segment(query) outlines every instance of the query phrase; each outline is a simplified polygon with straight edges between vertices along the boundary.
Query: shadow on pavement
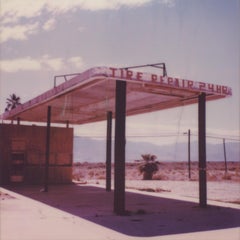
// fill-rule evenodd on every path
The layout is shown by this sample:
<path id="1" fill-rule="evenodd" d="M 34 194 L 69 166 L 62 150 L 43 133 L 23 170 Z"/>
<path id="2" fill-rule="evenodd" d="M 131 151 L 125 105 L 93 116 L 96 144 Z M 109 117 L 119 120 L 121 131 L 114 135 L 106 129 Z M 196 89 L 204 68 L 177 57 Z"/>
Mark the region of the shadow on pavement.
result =
<path id="1" fill-rule="evenodd" d="M 206 208 L 199 208 L 196 203 L 151 196 L 141 194 L 126 192 L 126 208 L 129 212 L 129 216 L 116 216 L 113 212 L 113 192 L 107 192 L 102 188 L 84 185 L 72 184 L 67 185 L 59 185 L 49 186 L 49 192 L 41 192 L 39 186 L 24 186 L 8 187 L 8 189 L 56 208 L 82 218 L 127 235 L 140 237 L 155 236 L 213 230 L 231 228 L 240 226 L 240 210 L 225 207 L 209 206 Z"/>

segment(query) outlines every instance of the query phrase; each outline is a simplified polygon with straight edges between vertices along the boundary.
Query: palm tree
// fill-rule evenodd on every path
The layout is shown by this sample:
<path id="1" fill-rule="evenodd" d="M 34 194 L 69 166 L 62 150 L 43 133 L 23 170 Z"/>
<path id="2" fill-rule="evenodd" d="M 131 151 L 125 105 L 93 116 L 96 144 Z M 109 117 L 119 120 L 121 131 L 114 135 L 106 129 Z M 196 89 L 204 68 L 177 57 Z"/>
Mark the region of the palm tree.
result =
<path id="1" fill-rule="evenodd" d="M 140 174 L 141 173 L 143 173 L 143 180 L 152 180 L 153 174 L 157 172 L 158 170 L 158 162 L 155 160 L 158 158 L 154 155 L 148 154 L 144 154 L 142 155 L 141 155 L 143 162 L 139 167 Z"/>
<path id="2" fill-rule="evenodd" d="M 17 97 L 16 94 L 13 93 L 9 98 L 8 97 L 6 102 L 7 106 L 5 109 L 5 111 L 9 111 L 15 108 L 19 105 L 21 105 L 20 101 L 21 101 L 20 97 Z"/>

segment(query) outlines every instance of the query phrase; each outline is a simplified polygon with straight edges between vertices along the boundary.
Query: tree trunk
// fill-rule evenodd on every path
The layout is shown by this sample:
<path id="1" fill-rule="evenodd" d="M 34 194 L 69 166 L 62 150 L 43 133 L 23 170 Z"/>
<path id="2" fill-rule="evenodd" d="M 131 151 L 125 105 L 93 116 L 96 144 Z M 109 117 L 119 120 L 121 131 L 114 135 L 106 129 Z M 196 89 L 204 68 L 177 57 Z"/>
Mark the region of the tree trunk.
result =
<path id="1" fill-rule="evenodd" d="M 143 175 L 143 180 L 152 180 L 153 174 L 152 172 L 144 172 Z"/>

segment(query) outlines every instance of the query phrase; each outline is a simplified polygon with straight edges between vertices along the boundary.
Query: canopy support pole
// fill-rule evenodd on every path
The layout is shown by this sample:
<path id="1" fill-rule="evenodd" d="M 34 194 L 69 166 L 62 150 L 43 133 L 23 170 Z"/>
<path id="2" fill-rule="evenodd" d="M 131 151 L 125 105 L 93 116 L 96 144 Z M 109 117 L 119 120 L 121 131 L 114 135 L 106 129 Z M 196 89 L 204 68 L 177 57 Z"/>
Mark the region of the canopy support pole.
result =
<path id="1" fill-rule="evenodd" d="M 207 191 L 206 170 L 206 94 L 202 92 L 199 96 L 198 101 L 198 128 L 199 134 L 198 138 L 199 146 L 199 203 L 200 207 L 206 207 L 207 205 Z"/>
<path id="2" fill-rule="evenodd" d="M 50 136 L 51 114 L 51 106 L 48 106 L 47 113 L 47 123 L 46 140 L 46 153 L 45 158 L 46 156 L 45 168 L 44 185 L 44 192 L 48 192 L 48 188 L 49 174 L 49 164 L 50 148 Z"/>
<path id="3" fill-rule="evenodd" d="M 125 215 L 125 140 L 125 133 L 126 111 L 126 82 L 118 80 L 116 82 L 116 86 L 115 119 L 115 151 L 114 158 L 115 156 L 114 165 L 114 212 L 118 215 Z"/>
<path id="4" fill-rule="evenodd" d="M 188 175 L 190 181 L 191 178 L 191 131 L 192 130 L 188 129 Z"/>
<path id="5" fill-rule="evenodd" d="M 111 164 L 112 146 L 112 113 L 113 112 L 109 111 L 107 113 L 107 131 L 106 148 L 106 191 L 111 191 Z"/>

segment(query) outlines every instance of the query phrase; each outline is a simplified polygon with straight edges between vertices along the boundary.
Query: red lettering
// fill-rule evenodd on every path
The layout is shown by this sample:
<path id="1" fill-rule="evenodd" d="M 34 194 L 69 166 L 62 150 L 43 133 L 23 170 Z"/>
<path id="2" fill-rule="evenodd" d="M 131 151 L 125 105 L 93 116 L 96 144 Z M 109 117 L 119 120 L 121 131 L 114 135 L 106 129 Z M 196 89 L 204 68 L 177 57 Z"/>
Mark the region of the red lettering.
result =
<path id="1" fill-rule="evenodd" d="M 194 88 L 193 87 L 193 81 L 188 81 L 188 83 L 187 87 L 190 89 Z"/>
<path id="2" fill-rule="evenodd" d="M 221 93 L 222 87 L 219 85 L 217 85 L 216 88 L 217 93 Z"/>
<path id="3" fill-rule="evenodd" d="M 157 82 L 157 75 L 153 74 L 151 76 L 151 81 L 153 82 Z"/>
<path id="4" fill-rule="evenodd" d="M 111 67 L 108 69 L 112 70 L 112 77 L 115 77 L 115 73 L 117 69 L 115 68 L 111 68 Z"/>
<path id="5" fill-rule="evenodd" d="M 179 79 L 177 78 L 175 78 L 175 84 L 173 84 L 177 87 L 180 87 L 179 83 Z"/>
<path id="6" fill-rule="evenodd" d="M 228 87 L 224 86 L 222 86 L 222 93 L 227 94 L 228 92 Z"/>
<path id="7" fill-rule="evenodd" d="M 182 79 L 182 87 L 185 88 L 185 81 L 187 80 Z"/>
<path id="8" fill-rule="evenodd" d="M 140 72 L 137 72 L 137 77 L 136 75 L 137 79 L 138 80 L 142 80 L 142 74 L 144 73 Z"/>
<path id="9" fill-rule="evenodd" d="M 199 84 L 199 89 L 201 90 L 205 89 L 205 83 L 201 82 Z"/>
<path id="10" fill-rule="evenodd" d="M 120 69 L 121 73 L 121 76 L 119 77 L 124 78 L 124 69 Z"/>
<path id="11" fill-rule="evenodd" d="M 161 76 L 160 77 L 160 83 L 164 83 L 165 77 Z"/>
<path id="12" fill-rule="evenodd" d="M 210 91 L 214 92 L 214 84 L 208 84 L 208 90 L 212 90 Z"/>
<path id="13" fill-rule="evenodd" d="M 133 74 L 134 73 L 130 70 L 127 70 L 127 74 L 126 77 L 127 79 L 131 79 Z"/>
<path id="14" fill-rule="evenodd" d="M 168 80 L 168 85 L 172 85 L 173 83 L 173 78 L 169 77 Z"/>

